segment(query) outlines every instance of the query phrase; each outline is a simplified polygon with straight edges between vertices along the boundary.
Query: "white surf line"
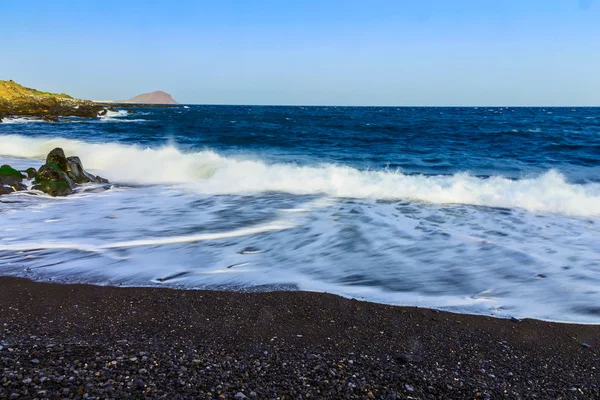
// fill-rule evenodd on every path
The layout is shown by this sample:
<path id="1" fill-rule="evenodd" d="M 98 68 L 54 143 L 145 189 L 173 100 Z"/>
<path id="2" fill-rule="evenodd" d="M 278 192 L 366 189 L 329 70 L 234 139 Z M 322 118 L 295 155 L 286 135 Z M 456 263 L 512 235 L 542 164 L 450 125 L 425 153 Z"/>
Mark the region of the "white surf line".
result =
<path id="1" fill-rule="evenodd" d="M 289 229 L 295 227 L 296 225 L 289 223 L 281 223 L 249 228 L 240 229 L 235 231 L 219 233 L 211 233 L 185 236 L 169 237 L 158 239 L 145 239 L 121 242 L 100 246 L 99 249 L 111 249 L 127 247 L 133 247 L 157 245 L 183 243 L 238 237 L 267 232 Z"/>
<path id="2" fill-rule="evenodd" d="M 245 228 L 229 232 L 217 233 L 210 233 L 194 235 L 168 237 L 156 239 L 145 239 L 119 242 L 115 243 L 98 246 L 72 243 L 54 243 L 16 244 L 0 245 L 0 251 L 20 251 L 43 250 L 59 250 L 63 249 L 78 250 L 88 252 L 102 252 L 102 250 L 107 250 L 121 248 L 171 244 L 197 242 L 201 241 L 214 240 L 237 237 L 288 229 L 298 226 L 294 224 L 280 222 L 267 225 L 259 226 L 252 228 Z"/>
<path id="3" fill-rule="evenodd" d="M 78 250 L 88 252 L 99 252 L 99 247 L 91 245 L 87 245 L 72 243 L 38 243 L 30 244 L 26 243 L 23 244 L 0 245 L 0 251 L 23 251 L 46 250 L 57 250 L 63 249 Z"/>

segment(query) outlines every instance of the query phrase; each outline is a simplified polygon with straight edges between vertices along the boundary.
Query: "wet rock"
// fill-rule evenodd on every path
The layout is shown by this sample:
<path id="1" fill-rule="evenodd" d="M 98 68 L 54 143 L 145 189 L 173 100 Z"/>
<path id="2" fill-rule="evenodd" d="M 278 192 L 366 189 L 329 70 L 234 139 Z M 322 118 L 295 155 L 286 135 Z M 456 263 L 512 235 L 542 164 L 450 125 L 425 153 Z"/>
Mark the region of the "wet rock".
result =
<path id="1" fill-rule="evenodd" d="M 27 176 L 27 179 L 34 179 L 37 174 L 37 170 L 34 168 L 30 167 L 24 171 Z"/>
<path id="2" fill-rule="evenodd" d="M 248 397 L 241 392 L 239 392 L 234 395 L 234 399 L 238 400 L 242 400 L 247 398 Z"/>
<path id="3" fill-rule="evenodd" d="M 2 165 L 0 168 L 0 194 L 8 194 L 17 191 L 25 190 L 26 186 L 22 183 L 23 177 L 21 173 L 8 165 Z"/>
<path id="4" fill-rule="evenodd" d="M 97 181 L 96 177 L 95 177 L 84 170 L 81 160 L 77 156 L 67 157 L 67 167 L 66 171 L 68 176 L 76 183 L 80 184 L 85 183 L 95 182 Z"/>
<path id="5" fill-rule="evenodd" d="M 60 122 L 60 119 L 55 115 L 43 115 L 42 118 L 43 121 L 48 122 Z"/>
<path id="6" fill-rule="evenodd" d="M 55 163 L 59 169 L 66 172 L 68 167 L 68 162 L 64 152 L 62 148 L 56 148 L 48 153 L 46 160 L 46 164 Z"/>
<path id="7" fill-rule="evenodd" d="M 52 196 L 65 196 L 73 193 L 74 186 L 72 182 L 64 171 L 62 171 L 56 163 L 42 165 L 38 171 L 38 173 L 35 179 L 33 189 L 39 190 Z"/>
<path id="8" fill-rule="evenodd" d="M 33 188 L 44 192 L 53 196 L 65 196 L 72 193 L 76 184 L 91 183 L 109 183 L 106 179 L 89 174 L 83 167 L 81 160 L 76 156 L 66 157 L 62 148 L 55 148 L 47 155 L 46 164 L 41 167 L 36 175 Z"/>

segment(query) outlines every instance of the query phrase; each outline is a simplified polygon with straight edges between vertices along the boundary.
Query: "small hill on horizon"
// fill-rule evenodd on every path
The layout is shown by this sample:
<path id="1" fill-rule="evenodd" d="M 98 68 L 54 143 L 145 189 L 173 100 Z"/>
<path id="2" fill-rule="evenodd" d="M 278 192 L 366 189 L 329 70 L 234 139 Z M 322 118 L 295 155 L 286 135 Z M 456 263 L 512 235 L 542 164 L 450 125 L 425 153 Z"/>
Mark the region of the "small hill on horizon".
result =
<path id="1" fill-rule="evenodd" d="M 180 104 L 175 100 L 173 99 L 171 95 L 163 91 L 155 91 L 149 93 L 141 94 L 130 99 L 124 101 L 125 103 L 146 104 Z"/>

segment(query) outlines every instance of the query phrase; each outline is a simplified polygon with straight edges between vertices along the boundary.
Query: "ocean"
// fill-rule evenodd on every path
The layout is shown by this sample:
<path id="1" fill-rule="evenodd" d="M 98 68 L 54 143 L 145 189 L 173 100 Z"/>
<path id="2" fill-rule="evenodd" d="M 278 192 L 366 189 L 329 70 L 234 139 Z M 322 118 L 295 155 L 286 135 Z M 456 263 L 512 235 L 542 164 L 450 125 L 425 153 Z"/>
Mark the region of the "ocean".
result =
<path id="1" fill-rule="evenodd" d="M 68 123 L 50 123 L 20 119 L 0 123 L 0 163 L 20 168 L 39 167 L 50 150 L 61 146 L 68 155 L 79 155 L 86 169 L 109 179 L 112 185 L 84 185 L 72 196 L 58 199 L 32 192 L 0 196 L 0 274 L 43 280 L 129 286 L 161 286 L 191 289 L 248 290 L 303 290 L 325 292 L 378 302 L 498 316 L 600 324 L 600 108 L 486 108 L 204 106 L 182 105 L 171 108 L 140 108 L 132 115 L 123 110 L 96 120 L 74 120 Z"/>

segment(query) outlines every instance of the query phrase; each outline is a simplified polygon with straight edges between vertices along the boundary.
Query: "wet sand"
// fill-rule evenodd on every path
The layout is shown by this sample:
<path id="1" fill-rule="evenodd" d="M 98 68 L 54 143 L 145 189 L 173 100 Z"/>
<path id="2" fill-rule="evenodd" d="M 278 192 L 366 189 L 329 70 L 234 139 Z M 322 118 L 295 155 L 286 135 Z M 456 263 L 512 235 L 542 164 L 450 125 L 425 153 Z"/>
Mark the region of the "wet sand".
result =
<path id="1" fill-rule="evenodd" d="M 412 307 L 397 307 L 359 301 L 328 294 L 303 292 L 242 293 L 203 291 L 185 291 L 156 288 L 125 288 L 31 282 L 25 279 L 0 277 L 0 398 L 115 398 L 232 398 L 255 398 L 460 399 L 536 398 L 541 399 L 600 399 L 600 326 L 552 323 L 533 320 L 514 321 L 483 316 L 464 315 Z"/>

